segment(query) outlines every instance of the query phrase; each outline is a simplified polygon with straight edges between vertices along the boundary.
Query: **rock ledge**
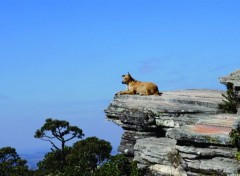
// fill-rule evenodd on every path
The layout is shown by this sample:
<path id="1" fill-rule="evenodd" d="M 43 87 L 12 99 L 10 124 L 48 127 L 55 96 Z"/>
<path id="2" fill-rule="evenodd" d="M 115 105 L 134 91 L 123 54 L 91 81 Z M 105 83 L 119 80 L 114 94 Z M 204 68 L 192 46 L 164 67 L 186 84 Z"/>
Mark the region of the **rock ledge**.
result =
<path id="1" fill-rule="evenodd" d="M 119 147 L 119 152 L 123 153 L 127 156 L 133 158 L 137 161 L 140 168 L 145 169 L 147 175 L 169 175 L 183 176 L 187 175 L 191 176 L 200 175 L 233 175 L 239 173 L 239 162 L 235 158 L 237 150 L 232 146 L 229 134 L 231 130 L 237 128 L 240 124 L 240 119 L 239 115 L 224 114 L 217 108 L 218 104 L 222 102 L 222 91 L 208 90 L 179 90 L 181 91 L 163 92 L 163 96 L 152 96 L 122 95 L 116 96 L 105 111 L 107 119 L 121 126 L 124 130 L 121 143 Z"/>

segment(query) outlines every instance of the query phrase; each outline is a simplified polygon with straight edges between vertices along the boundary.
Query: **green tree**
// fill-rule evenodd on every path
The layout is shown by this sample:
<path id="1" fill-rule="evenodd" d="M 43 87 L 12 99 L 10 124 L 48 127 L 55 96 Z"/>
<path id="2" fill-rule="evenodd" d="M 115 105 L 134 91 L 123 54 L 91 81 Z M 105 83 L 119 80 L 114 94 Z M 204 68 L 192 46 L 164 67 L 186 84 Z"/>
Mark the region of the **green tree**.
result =
<path id="1" fill-rule="evenodd" d="M 224 112 L 236 114 L 237 112 L 237 108 L 240 103 L 240 100 L 236 91 L 234 91 L 234 87 L 232 83 L 229 83 L 225 86 L 227 87 L 227 91 L 226 94 L 222 94 L 223 98 L 223 103 L 219 104 L 219 109 L 222 109 Z"/>
<path id="2" fill-rule="evenodd" d="M 110 143 L 104 140 L 101 140 L 95 137 L 90 137 L 83 140 L 79 141 L 75 143 L 72 147 L 68 147 L 65 149 L 66 153 L 66 162 L 64 167 L 60 170 L 59 168 L 61 156 L 61 152 L 58 150 L 53 151 L 46 154 L 44 160 L 39 162 L 38 165 L 39 169 L 36 172 L 35 176 L 43 176 L 47 175 L 52 176 L 92 176 L 95 171 L 96 171 L 97 167 L 101 165 L 109 159 L 112 148 Z"/>
<path id="3" fill-rule="evenodd" d="M 0 176 L 29 176 L 33 173 L 32 172 L 28 170 L 28 166 L 26 165 L 27 161 L 22 159 L 19 156 L 16 151 L 15 148 L 8 147 L 4 147 L 0 149 Z"/>
<path id="4" fill-rule="evenodd" d="M 99 139 L 95 137 L 90 137 L 84 140 L 77 141 L 72 147 L 67 147 L 65 143 L 74 138 L 82 138 L 83 135 L 82 130 L 75 126 L 70 126 L 68 122 L 50 119 L 46 119 L 46 123 L 42 127 L 36 131 L 35 136 L 37 138 L 39 138 L 45 141 L 49 141 L 53 145 L 52 151 L 46 154 L 44 160 L 40 161 L 38 164 L 39 169 L 35 172 L 35 176 L 102 176 L 140 176 L 140 173 L 137 167 L 136 162 L 132 162 L 122 155 L 112 156 L 110 155 L 112 148 L 109 142 Z M 55 144 L 56 140 L 61 142 L 61 147 L 59 147 Z"/>
<path id="5" fill-rule="evenodd" d="M 94 173 L 94 176 L 140 176 L 142 175 L 140 171 L 137 167 L 137 163 L 135 161 L 131 161 L 123 155 L 121 154 L 118 155 L 110 157 L 112 158 L 107 162 Z"/>
<path id="6" fill-rule="evenodd" d="M 51 148 L 52 152 L 55 152 L 54 157 L 56 154 L 59 158 L 59 152 L 60 154 L 60 162 L 59 169 L 61 169 L 65 166 L 66 154 L 66 142 L 67 142 L 75 138 L 82 138 L 84 135 L 81 129 L 76 126 L 71 126 L 68 121 L 53 119 L 50 118 L 45 120 L 45 124 L 39 129 L 36 131 L 34 137 L 46 141 L 50 142 L 52 144 L 53 148 Z M 60 147 L 56 145 L 56 140 L 60 142 Z"/>
<path id="7" fill-rule="evenodd" d="M 59 169 L 61 168 L 61 159 L 62 155 L 61 150 L 55 150 L 51 152 L 49 152 L 47 153 L 42 161 L 38 162 L 38 170 L 36 170 L 35 175 L 36 176 L 44 176 L 49 175 L 51 174 L 55 176 L 59 174 L 57 173 L 63 172 L 63 169 Z M 70 152 L 71 150 L 71 147 L 65 147 L 65 153 L 67 157 Z"/>
<path id="8" fill-rule="evenodd" d="M 68 164 L 69 164 L 68 169 L 69 170 L 75 171 L 76 176 L 82 175 L 86 176 L 89 175 L 89 176 L 93 174 L 97 168 L 99 166 L 100 166 L 110 158 L 110 155 L 112 148 L 110 143 L 104 140 L 101 140 L 95 137 L 90 137 L 86 139 L 79 141 L 74 144 L 70 153 L 67 158 Z"/>

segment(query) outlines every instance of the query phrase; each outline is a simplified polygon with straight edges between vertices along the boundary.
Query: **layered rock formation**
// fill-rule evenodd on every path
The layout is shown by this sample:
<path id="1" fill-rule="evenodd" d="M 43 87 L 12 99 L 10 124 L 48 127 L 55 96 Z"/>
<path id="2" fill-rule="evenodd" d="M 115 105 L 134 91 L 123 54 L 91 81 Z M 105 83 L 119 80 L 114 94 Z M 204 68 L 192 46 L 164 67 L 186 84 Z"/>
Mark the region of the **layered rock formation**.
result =
<path id="1" fill-rule="evenodd" d="M 221 83 L 226 85 L 228 83 L 232 83 L 234 85 L 235 89 L 239 89 L 240 87 L 240 70 L 238 70 L 234 72 L 227 76 L 219 78 L 219 79 Z"/>
<path id="2" fill-rule="evenodd" d="M 105 111 L 108 119 L 119 125 L 125 130 L 119 147 L 119 151 L 129 157 L 133 158 L 138 162 L 138 166 L 145 170 L 145 175 L 174 175 L 178 176 L 183 175 L 195 176 L 200 175 L 235 175 L 240 171 L 239 162 L 235 157 L 237 150 L 232 144 L 228 133 L 233 129 L 237 128 L 240 124 L 239 115 L 224 114 L 218 110 L 218 104 L 222 102 L 222 92 L 210 90 L 183 90 L 179 91 L 164 92 L 162 96 L 150 96 L 128 95 L 122 95 L 116 96 L 112 102 Z"/>
<path id="3" fill-rule="evenodd" d="M 117 95 L 105 111 L 108 119 L 121 126 L 125 130 L 118 151 L 122 153 L 138 162 L 138 167 L 145 171 L 145 175 L 170 176 L 189 176 L 228 175 L 234 176 L 240 174 L 240 163 L 235 156 L 240 153 L 233 144 L 229 134 L 234 129 L 240 130 L 240 109 L 238 109 L 238 114 L 225 114 L 218 109 L 218 105 L 223 102 L 222 91 L 210 90 L 183 90 L 179 91 L 164 92 L 162 96 Z M 220 82 L 226 85 L 231 82 L 238 97 L 240 94 L 240 69 L 225 77 L 220 78 Z"/>

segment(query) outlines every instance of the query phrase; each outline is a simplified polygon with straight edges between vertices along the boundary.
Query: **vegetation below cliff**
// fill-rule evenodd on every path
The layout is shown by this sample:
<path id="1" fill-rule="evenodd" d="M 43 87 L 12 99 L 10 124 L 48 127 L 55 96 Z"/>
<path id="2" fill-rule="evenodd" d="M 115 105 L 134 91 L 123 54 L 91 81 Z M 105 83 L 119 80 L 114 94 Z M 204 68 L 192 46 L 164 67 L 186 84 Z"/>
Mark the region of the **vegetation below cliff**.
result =
<path id="1" fill-rule="evenodd" d="M 0 149 L 0 176 L 123 176 L 121 175 L 130 176 L 140 176 L 140 171 L 138 170 L 136 162 L 131 161 L 123 155 L 119 155 L 111 156 L 112 147 L 110 143 L 104 140 L 99 139 L 95 137 L 90 137 L 76 142 L 71 146 L 66 145 L 67 142 L 75 138 L 82 138 L 84 135 L 81 129 L 76 126 L 71 126 L 67 121 L 54 119 L 46 119 L 45 124 L 41 128 L 37 130 L 34 137 L 48 142 L 52 145 L 51 152 L 47 153 L 44 159 L 38 163 L 38 170 L 30 170 L 26 164 L 28 162 L 19 156 L 14 148 L 10 147 L 4 147 Z M 58 141 L 62 145 L 56 145 Z"/>

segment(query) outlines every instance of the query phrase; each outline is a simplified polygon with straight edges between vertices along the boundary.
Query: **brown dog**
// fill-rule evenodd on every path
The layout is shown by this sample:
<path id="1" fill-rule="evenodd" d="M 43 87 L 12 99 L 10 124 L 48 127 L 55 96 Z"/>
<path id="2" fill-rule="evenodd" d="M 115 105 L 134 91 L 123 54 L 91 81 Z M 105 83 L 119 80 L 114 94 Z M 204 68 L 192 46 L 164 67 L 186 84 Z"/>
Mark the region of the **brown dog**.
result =
<path id="1" fill-rule="evenodd" d="M 127 85 L 127 90 L 125 91 L 121 91 L 117 93 L 116 94 L 116 95 L 129 94 L 134 95 L 132 94 L 147 95 L 159 95 L 163 94 L 159 92 L 158 89 L 157 85 L 153 83 L 149 82 L 142 82 L 135 80 L 129 73 L 126 75 L 122 75 L 123 79 L 122 83 Z"/>

